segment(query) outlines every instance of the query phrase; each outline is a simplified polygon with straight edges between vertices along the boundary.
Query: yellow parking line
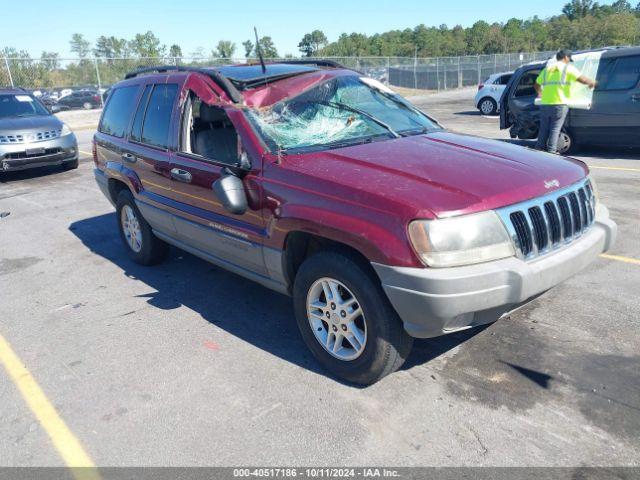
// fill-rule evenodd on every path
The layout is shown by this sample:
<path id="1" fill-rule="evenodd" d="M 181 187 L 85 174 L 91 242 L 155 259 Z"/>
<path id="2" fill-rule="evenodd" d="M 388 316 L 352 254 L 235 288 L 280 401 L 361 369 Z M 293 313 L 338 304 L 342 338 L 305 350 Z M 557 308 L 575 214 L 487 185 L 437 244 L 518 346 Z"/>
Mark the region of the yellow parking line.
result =
<path id="1" fill-rule="evenodd" d="M 68 467 L 85 467 L 83 468 L 72 468 L 72 474 L 77 479 L 91 479 L 95 480 L 100 478 L 93 462 L 76 438 L 59 415 L 33 377 L 12 349 L 7 341 L 0 334 L 0 360 L 12 380 L 20 392 L 23 398 L 50 438 L 54 446 Z"/>
<path id="2" fill-rule="evenodd" d="M 79 153 L 90 156 L 92 157 L 93 155 L 92 153 L 81 150 L 78 150 Z"/>
<path id="3" fill-rule="evenodd" d="M 628 257 L 615 255 L 605 254 L 603 254 L 599 255 L 603 258 L 613 260 L 619 261 L 636 265 L 640 265 L 640 260 Z"/>
<path id="4" fill-rule="evenodd" d="M 640 168 L 617 167 L 598 166 L 592 165 L 588 165 L 590 169 L 597 169 L 610 170 L 625 171 L 640 172 Z"/>

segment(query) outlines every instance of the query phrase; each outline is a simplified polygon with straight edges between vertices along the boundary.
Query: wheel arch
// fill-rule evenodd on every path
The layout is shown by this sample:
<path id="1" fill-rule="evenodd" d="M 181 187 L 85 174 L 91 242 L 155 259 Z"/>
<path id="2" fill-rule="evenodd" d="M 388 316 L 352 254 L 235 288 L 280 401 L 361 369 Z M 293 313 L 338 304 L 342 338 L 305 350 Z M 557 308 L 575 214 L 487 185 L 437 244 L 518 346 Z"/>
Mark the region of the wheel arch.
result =
<path id="1" fill-rule="evenodd" d="M 282 267 L 289 291 L 291 291 L 296 275 L 300 267 L 305 260 L 318 252 L 325 251 L 337 252 L 349 257 L 355 261 L 366 271 L 373 275 L 373 278 L 380 280 L 366 255 L 357 248 L 344 242 L 306 231 L 300 230 L 289 232 L 285 239 L 282 262 Z"/>

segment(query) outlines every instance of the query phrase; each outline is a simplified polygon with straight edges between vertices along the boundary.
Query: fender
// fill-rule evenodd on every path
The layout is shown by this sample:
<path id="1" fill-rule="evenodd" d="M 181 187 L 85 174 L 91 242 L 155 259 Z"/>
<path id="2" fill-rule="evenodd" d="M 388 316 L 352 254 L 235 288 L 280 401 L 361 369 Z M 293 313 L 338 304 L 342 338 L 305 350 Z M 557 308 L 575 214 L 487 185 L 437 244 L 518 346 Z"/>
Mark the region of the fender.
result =
<path id="1" fill-rule="evenodd" d="M 134 194 L 139 194 L 143 187 L 139 178 L 135 171 L 120 163 L 111 161 L 105 162 L 105 173 L 108 178 L 113 178 L 121 181 L 127 185 Z"/>
<path id="2" fill-rule="evenodd" d="M 279 218 L 274 218 L 273 224 L 268 226 L 269 234 L 272 235 L 273 247 L 284 250 L 287 234 L 294 232 L 302 232 L 344 244 L 356 250 L 371 262 L 400 266 L 423 266 L 415 255 L 409 242 L 405 227 L 401 223 L 399 219 L 391 226 L 367 221 L 363 219 L 333 211 L 320 209 L 308 206 L 287 204 L 280 207 Z"/>

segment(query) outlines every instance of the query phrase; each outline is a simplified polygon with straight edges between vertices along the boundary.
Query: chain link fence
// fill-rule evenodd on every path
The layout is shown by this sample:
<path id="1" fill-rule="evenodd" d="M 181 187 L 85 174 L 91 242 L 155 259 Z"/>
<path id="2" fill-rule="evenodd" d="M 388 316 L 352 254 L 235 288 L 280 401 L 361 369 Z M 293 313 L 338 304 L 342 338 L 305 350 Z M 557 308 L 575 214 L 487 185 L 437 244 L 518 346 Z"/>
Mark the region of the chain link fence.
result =
<path id="1" fill-rule="evenodd" d="M 428 58 L 394 57 L 323 57 L 362 72 L 391 86 L 427 90 L 441 90 L 462 88 L 479 84 L 493 73 L 511 71 L 526 63 L 550 58 L 554 52 L 523 53 Z M 188 58 L 184 57 L 142 58 L 65 58 L 35 59 L 2 57 L 0 64 L 0 86 L 13 86 L 46 91 L 85 88 L 106 88 L 124 78 L 126 73 L 144 67 L 163 65 L 179 65 L 201 67 L 236 63 L 255 62 L 257 59 Z M 268 59 L 274 61 L 285 59 Z"/>

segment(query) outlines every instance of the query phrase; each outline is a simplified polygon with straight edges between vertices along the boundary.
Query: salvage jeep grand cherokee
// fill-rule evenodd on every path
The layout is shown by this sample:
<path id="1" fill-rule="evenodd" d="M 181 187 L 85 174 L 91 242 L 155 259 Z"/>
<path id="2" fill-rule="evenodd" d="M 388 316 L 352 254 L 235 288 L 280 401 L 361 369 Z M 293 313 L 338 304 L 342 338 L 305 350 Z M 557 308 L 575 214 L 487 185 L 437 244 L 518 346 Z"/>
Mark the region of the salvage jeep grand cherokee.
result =
<path id="1" fill-rule="evenodd" d="M 584 163 L 495 141 L 451 133 L 380 83 L 330 62 L 294 63 L 228 66 L 206 69 L 163 67 L 133 72 L 113 88 L 94 139 L 95 179 L 116 210 L 120 236 L 134 261 L 147 265 L 161 261 L 171 244 L 279 292 L 292 295 L 300 334 L 315 357 L 334 374 L 356 383 L 369 384 L 398 369 L 411 350 L 412 337 L 430 337 L 489 323 L 586 267 L 615 241 L 616 226 L 599 200 Z"/>

